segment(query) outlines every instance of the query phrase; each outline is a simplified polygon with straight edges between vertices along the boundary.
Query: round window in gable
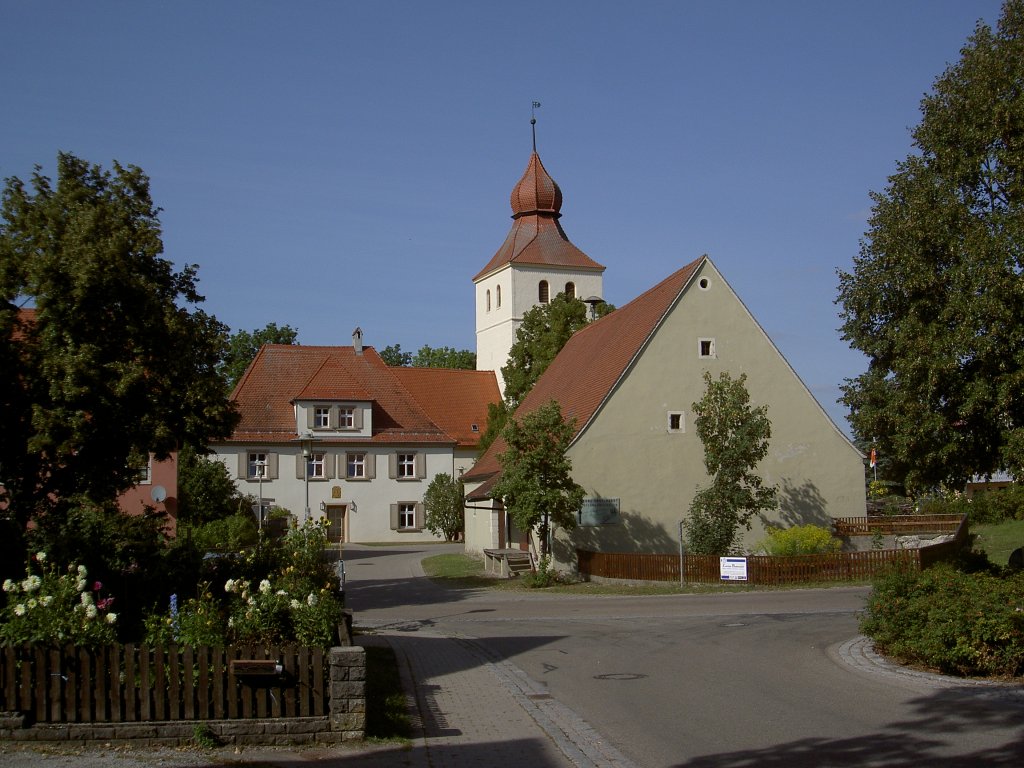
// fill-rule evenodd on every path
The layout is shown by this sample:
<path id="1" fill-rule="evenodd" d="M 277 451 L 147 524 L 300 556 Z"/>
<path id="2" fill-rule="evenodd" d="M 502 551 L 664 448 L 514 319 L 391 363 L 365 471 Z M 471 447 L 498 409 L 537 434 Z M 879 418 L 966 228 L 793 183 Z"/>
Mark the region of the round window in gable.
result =
<path id="1" fill-rule="evenodd" d="M 699 281 L 699 286 L 701 290 L 708 290 L 710 287 L 710 280 L 706 277 L 702 277 Z"/>

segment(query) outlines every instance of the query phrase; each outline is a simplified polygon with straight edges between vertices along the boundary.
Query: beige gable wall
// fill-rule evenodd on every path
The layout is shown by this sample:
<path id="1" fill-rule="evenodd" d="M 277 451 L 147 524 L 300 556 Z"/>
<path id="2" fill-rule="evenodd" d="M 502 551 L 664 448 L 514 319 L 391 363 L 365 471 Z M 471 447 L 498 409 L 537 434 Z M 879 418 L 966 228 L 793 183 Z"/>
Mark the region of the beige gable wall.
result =
<path id="1" fill-rule="evenodd" d="M 763 479 L 780 487 L 780 509 L 769 518 L 788 525 L 806 523 L 829 524 L 831 517 L 864 515 L 864 467 L 861 455 L 833 424 L 732 290 L 707 260 L 608 401 L 569 450 L 574 477 L 590 495 L 620 498 L 624 526 L 581 527 L 571 534 L 575 547 L 607 551 L 677 552 L 680 520 L 685 516 L 696 491 L 709 482 L 703 467 L 703 447 L 694 429 L 692 404 L 703 396 L 705 369 L 715 378 L 724 370 L 736 377 L 745 372 L 752 406 L 767 404 L 772 430 L 769 453 L 760 468 Z M 698 339 L 713 337 L 717 356 L 712 360 L 698 357 Z M 764 538 L 763 526 L 758 522 L 743 537 L 743 547 L 752 547 Z M 668 412 L 683 411 L 684 433 L 668 432 Z M 698 288 L 701 278 L 708 279 L 708 291 Z M 557 558 L 562 563 L 567 553 L 562 545 Z"/>

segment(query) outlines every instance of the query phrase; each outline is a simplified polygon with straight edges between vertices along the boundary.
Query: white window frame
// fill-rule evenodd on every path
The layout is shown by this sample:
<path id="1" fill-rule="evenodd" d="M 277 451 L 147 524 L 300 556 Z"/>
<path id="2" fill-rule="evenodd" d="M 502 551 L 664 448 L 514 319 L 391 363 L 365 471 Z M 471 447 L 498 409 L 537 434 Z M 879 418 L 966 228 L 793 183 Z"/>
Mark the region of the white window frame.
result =
<path id="1" fill-rule="evenodd" d="M 409 530 L 416 529 L 416 503 L 412 502 L 398 502 L 398 530 Z"/>
<path id="2" fill-rule="evenodd" d="M 353 452 L 346 455 L 346 478 L 351 479 L 367 479 L 366 469 L 367 453 L 355 453 Z"/>
<path id="3" fill-rule="evenodd" d="M 416 455 L 413 451 L 409 453 L 399 453 L 397 460 L 397 479 L 416 479 Z"/>
<path id="4" fill-rule="evenodd" d="M 327 458 L 325 452 L 311 452 L 307 462 L 307 467 L 308 479 L 315 480 L 327 479 Z"/>
<path id="5" fill-rule="evenodd" d="M 702 359 L 712 359 L 717 358 L 717 348 L 715 339 L 712 337 L 707 337 L 703 338 L 699 338 L 697 346 L 698 357 Z"/>
<path id="6" fill-rule="evenodd" d="M 355 408 L 348 406 L 341 406 L 338 410 L 338 429 L 353 429 L 355 426 Z"/>
<path id="7" fill-rule="evenodd" d="M 668 433 L 685 433 L 686 429 L 685 412 L 681 411 L 667 411 L 666 424 Z M 674 426 L 674 421 L 678 423 Z"/>
<path id="8" fill-rule="evenodd" d="M 315 406 L 313 409 L 313 429 L 330 429 L 330 420 L 331 408 L 327 406 Z"/>
<path id="9" fill-rule="evenodd" d="M 247 454 L 247 478 L 251 480 L 258 480 L 261 476 L 265 482 L 269 477 L 268 472 L 269 466 L 268 453 L 264 451 L 249 451 Z"/>

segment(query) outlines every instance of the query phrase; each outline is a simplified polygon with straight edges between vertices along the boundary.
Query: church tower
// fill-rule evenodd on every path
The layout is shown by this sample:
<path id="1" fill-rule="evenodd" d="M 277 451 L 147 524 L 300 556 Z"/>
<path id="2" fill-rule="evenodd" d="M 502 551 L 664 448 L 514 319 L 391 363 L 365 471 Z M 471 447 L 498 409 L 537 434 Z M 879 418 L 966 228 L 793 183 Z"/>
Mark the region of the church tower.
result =
<path id="1" fill-rule="evenodd" d="M 524 174 L 511 193 L 512 227 L 503 244 L 487 264 L 473 279 L 475 285 L 477 370 L 496 371 L 499 387 L 504 392 L 504 381 L 501 373 L 524 313 L 538 304 L 547 303 L 562 291 L 583 300 L 603 297 L 603 274 L 605 267 L 593 260 L 569 241 L 559 222 L 562 199 L 561 190 L 543 166 L 535 145 Z"/>

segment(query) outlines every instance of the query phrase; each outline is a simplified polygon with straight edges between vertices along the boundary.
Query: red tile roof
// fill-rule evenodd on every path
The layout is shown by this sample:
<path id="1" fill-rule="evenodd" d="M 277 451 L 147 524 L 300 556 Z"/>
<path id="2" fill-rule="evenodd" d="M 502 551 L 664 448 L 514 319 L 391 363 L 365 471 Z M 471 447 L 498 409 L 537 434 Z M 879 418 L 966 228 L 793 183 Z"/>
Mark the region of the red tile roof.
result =
<path id="1" fill-rule="evenodd" d="M 561 191 L 544 167 L 535 151 L 522 177 L 513 190 L 511 200 L 514 222 L 506 240 L 485 267 L 474 277 L 475 281 L 509 263 L 603 271 L 605 267 L 598 263 L 570 242 L 558 222 L 562 200 Z"/>
<path id="2" fill-rule="evenodd" d="M 501 398 L 494 372 L 410 367 L 394 367 L 391 371 L 439 426 L 458 441 L 459 447 L 476 447 L 486 426 L 488 404 L 498 402 Z"/>
<path id="3" fill-rule="evenodd" d="M 581 433 L 629 369 L 706 257 L 702 257 L 687 265 L 629 303 L 575 333 L 538 380 L 515 413 L 518 419 L 552 400 L 558 401 L 565 420 L 576 419 L 574 439 Z M 465 476 L 465 481 L 476 482 L 493 478 L 500 470 L 498 455 L 506 449 L 504 443 L 499 437 Z M 473 496 L 478 499 L 481 488 Z"/>
<path id="4" fill-rule="evenodd" d="M 361 355 L 351 347 L 336 347 L 289 345 L 266 345 L 258 353 L 231 395 L 241 415 L 239 424 L 228 442 L 287 442 L 299 439 L 293 405 L 295 401 L 324 400 L 372 401 L 372 442 L 462 444 L 462 437 L 456 428 L 459 409 L 465 407 L 467 415 L 477 413 L 481 408 L 486 416 L 486 402 L 478 402 L 488 388 L 481 382 L 489 372 L 448 371 L 437 377 L 447 392 L 448 403 L 432 395 L 428 386 L 421 392 L 411 376 L 412 388 L 407 387 L 394 369 L 387 366 L 372 347 L 364 347 Z M 494 373 L 489 373 L 497 400 Z"/>

